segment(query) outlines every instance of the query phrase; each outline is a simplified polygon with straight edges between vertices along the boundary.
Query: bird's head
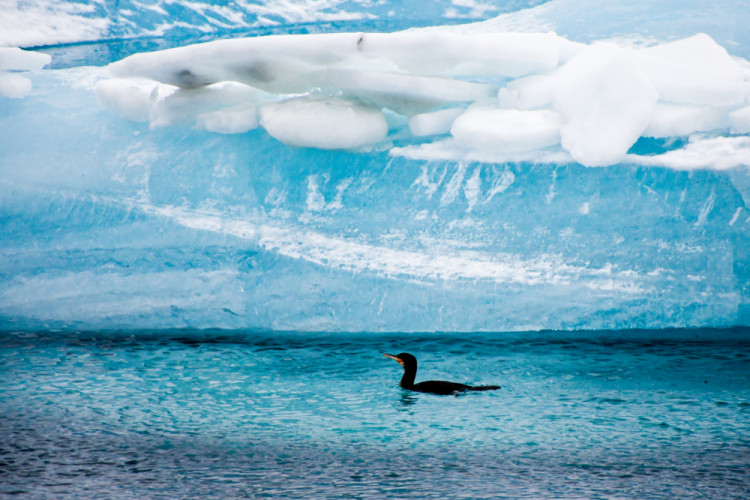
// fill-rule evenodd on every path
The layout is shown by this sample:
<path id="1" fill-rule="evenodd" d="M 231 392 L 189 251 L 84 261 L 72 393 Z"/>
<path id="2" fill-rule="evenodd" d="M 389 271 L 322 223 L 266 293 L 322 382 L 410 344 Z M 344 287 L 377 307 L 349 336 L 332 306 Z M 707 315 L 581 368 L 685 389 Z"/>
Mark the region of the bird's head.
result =
<path id="1" fill-rule="evenodd" d="M 408 353 L 401 353 L 397 355 L 384 354 L 384 356 L 396 361 L 407 370 L 413 367 L 415 370 L 417 365 L 417 361 L 415 357 Z"/>

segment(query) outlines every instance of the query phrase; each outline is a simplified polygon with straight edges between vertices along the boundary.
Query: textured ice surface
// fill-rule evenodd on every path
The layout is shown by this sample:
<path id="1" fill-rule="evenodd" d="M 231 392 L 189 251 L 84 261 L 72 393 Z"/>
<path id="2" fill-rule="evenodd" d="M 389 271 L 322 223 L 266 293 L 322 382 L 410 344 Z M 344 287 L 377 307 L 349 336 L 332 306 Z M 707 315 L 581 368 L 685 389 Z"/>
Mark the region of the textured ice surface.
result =
<path id="1" fill-rule="evenodd" d="M 597 5 L 556 0 L 479 24 L 392 33 L 349 32 L 241 38 L 138 54 L 122 61 L 113 46 L 110 69 L 87 66 L 25 71 L 34 86 L 23 99 L 2 98 L 0 109 L 0 314 L 3 326 L 84 328 L 233 327 L 315 330 L 494 330 L 710 326 L 750 323 L 750 200 L 747 40 L 731 28 L 748 14 L 737 7 L 689 30 L 679 24 L 685 11 L 706 21 L 694 3 L 656 7 L 649 3 Z M 649 32 L 620 32 L 607 23 L 617 14 L 622 26 L 635 26 L 647 16 Z M 504 33 L 511 24 L 530 33 Z M 577 25 L 576 17 L 593 19 L 589 25 Z M 154 11 L 178 4 L 153 3 Z"/>
<path id="2" fill-rule="evenodd" d="M 554 145 L 560 143 L 560 131 L 562 123 L 562 118 L 559 113 L 551 110 L 523 110 L 490 108 L 477 106 L 469 109 L 455 120 L 450 130 L 451 134 L 461 145 L 478 149 L 497 149 L 507 151 L 522 151 L 536 149 Z"/>
<path id="3" fill-rule="evenodd" d="M 307 147 L 316 147 L 322 149 L 354 149 L 372 145 L 384 139 L 388 131 L 388 126 L 383 112 L 373 106 L 369 106 L 361 102 L 338 98 L 299 97 L 279 102 L 267 104 L 261 108 L 261 123 L 271 136 L 290 146 Z"/>
<path id="4" fill-rule="evenodd" d="M 553 100 L 554 108 L 562 114 L 564 120 L 561 132 L 561 145 L 575 160 L 587 166 L 610 165 L 619 162 L 644 131 L 658 98 L 658 94 L 647 76 L 635 61 L 635 54 L 615 46 L 600 44 L 591 47 L 575 57 L 560 70 Z"/>
<path id="5" fill-rule="evenodd" d="M 265 106 L 259 123 L 274 137 L 289 145 L 327 149 L 349 149 L 378 145 L 386 136 L 379 108 L 403 118 L 391 121 L 391 134 L 401 140 L 429 138 L 421 144 L 393 150 L 395 154 L 424 159 L 480 159 L 528 150 L 527 160 L 559 162 L 560 156 L 548 156 L 550 146 L 586 166 L 605 166 L 620 163 L 640 137 L 679 137 L 708 130 L 726 134 L 743 129 L 740 122 L 730 127 L 730 114 L 736 118 L 750 97 L 750 62 L 732 56 L 706 34 L 635 49 L 627 43 L 597 42 L 587 45 L 571 42 L 553 34 L 507 33 L 442 32 L 432 29 L 393 33 L 346 33 L 275 36 L 224 40 L 131 56 L 108 66 L 114 80 L 100 82 L 102 101 L 125 117 L 143 115 L 144 78 L 156 88 L 168 88 L 164 98 L 152 97 L 151 126 L 165 123 L 157 109 L 167 100 L 190 109 L 206 97 L 198 90 L 214 86 L 215 106 L 221 106 L 215 86 L 224 81 L 239 82 L 282 102 Z M 433 136 L 450 132 L 451 140 L 436 144 Z M 361 120 L 344 119 L 336 110 L 344 110 Z M 179 102 L 171 96 L 175 86 L 181 90 Z M 244 97 L 247 104 L 257 103 L 257 95 Z M 225 106 L 236 105 L 238 96 L 227 100 Z M 463 115 L 455 112 L 460 106 L 469 106 Z M 234 87 L 226 87 L 226 94 L 236 95 Z M 118 99 L 110 98 L 116 85 Z M 702 161 L 710 167 L 711 156 Z M 377 125 L 363 117 L 372 116 Z M 132 109 L 122 104 L 132 102 Z"/>

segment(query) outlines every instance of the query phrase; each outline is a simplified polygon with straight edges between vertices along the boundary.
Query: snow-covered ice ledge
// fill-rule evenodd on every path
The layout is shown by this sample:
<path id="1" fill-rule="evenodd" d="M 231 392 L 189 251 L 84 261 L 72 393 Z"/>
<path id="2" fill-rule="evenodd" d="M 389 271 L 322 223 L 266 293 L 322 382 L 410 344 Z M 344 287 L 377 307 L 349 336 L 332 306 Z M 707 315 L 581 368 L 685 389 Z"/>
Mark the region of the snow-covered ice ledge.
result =
<path id="1" fill-rule="evenodd" d="M 127 119 L 149 121 L 152 127 L 181 123 L 220 133 L 243 133 L 261 126 L 272 136 L 290 146 L 348 150 L 391 149 L 391 154 L 430 160 L 577 162 L 587 166 L 605 166 L 625 162 L 681 168 L 730 168 L 750 163 L 750 62 L 732 56 L 705 33 L 678 40 L 649 46 L 610 42 L 574 43 L 553 33 L 473 33 L 435 29 L 388 33 L 349 33 L 273 36 L 225 40 L 130 56 L 109 66 L 110 79 L 98 83 L 99 101 Z M 642 156 L 627 153 L 639 138 L 691 137 L 685 148 L 660 155 Z"/>

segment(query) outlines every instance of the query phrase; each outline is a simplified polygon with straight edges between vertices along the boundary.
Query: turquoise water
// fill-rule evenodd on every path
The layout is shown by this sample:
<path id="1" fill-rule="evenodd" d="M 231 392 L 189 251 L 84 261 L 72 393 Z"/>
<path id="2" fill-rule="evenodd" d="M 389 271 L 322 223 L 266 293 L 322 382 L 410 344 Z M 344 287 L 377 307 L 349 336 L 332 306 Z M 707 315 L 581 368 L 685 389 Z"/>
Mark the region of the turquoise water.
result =
<path id="1" fill-rule="evenodd" d="M 210 497 L 335 498 L 748 498 L 750 476 L 750 329 L 563 333 L 421 334 L 324 334 L 232 331 L 8 332 L 0 334 L 0 495 L 30 498 L 88 497 L 99 498 Z M 381 354 L 404 351 L 415 353 L 421 364 L 416 380 L 441 378 L 467 383 L 503 385 L 500 391 L 445 397 L 405 392 L 398 385 L 402 368 Z"/>

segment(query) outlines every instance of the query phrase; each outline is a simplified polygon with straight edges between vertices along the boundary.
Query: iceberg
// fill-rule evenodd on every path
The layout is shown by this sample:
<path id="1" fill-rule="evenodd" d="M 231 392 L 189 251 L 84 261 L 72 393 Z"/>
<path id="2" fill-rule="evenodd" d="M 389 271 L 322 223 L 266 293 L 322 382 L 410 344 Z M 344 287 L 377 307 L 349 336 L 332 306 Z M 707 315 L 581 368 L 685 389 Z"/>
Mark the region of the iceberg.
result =
<path id="1" fill-rule="evenodd" d="M 388 17 L 386 7 L 362 3 L 356 16 L 336 6 L 309 5 L 305 12 L 313 21 L 358 19 L 358 24 L 302 33 L 289 26 L 239 37 L 230 30 L 258 26 L 271 7 L 262 2 L 240 8 L 185 2 L 185 23 L 213 34 L 207 42 L 191 32 L 178 41 L 107 57 L 84 56 L 82 63 L 54 66 L 61 48 L 28 50 L 0 48 L 0 216 L 0 324 L 5 328 L 238 328 L 316 331 L 471 331 L 650 328 L 749 325 L 750 313 L 750 37 L 733 27 L 749 15 L 730 2 L 709 24 L 683 23 L 685 17 L 702 18 L 703 3 L 663 4 L 613 2 L 593 8 L 588 0 L 531 2 L 482 22 L 448 24 L 455 11 L 444 10 L 435 27 L 367 31 L 367 18 Z M 83 1 L 67 12 L 83 19 L 74 38 L 112 45 L 125 26 Z M 166 36 L 154 27 L 177 2 L 154 2 L 127 23 L 131 36 Z M 23 8 L 49 17 L 56 11 L 37 1 Z M 10 33 L 6 44 L 28 47 L 27 36 Z"/>

